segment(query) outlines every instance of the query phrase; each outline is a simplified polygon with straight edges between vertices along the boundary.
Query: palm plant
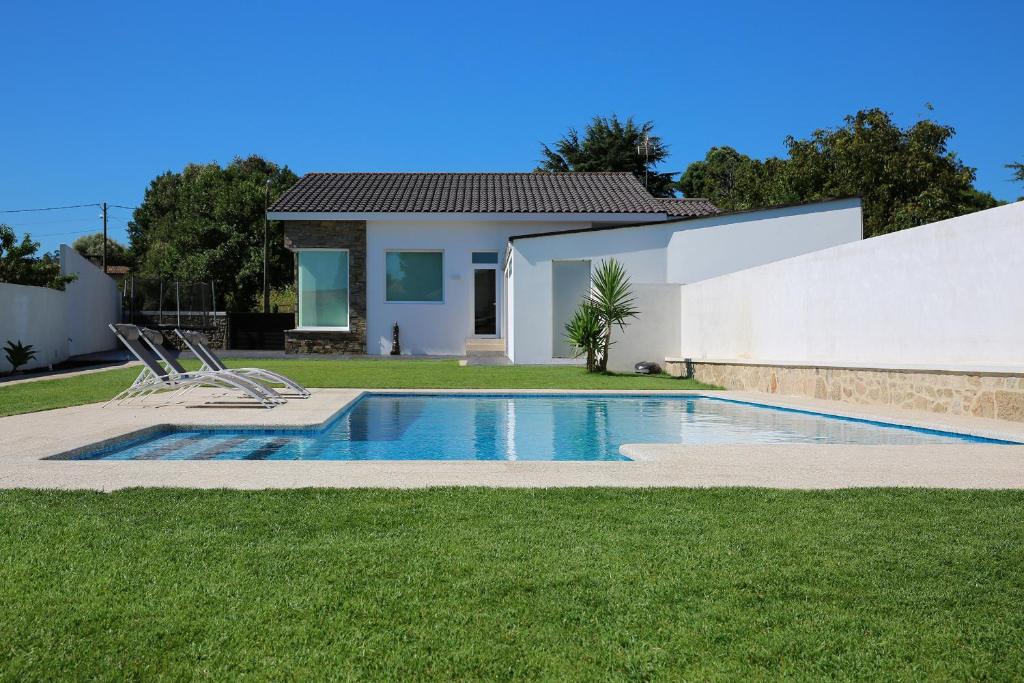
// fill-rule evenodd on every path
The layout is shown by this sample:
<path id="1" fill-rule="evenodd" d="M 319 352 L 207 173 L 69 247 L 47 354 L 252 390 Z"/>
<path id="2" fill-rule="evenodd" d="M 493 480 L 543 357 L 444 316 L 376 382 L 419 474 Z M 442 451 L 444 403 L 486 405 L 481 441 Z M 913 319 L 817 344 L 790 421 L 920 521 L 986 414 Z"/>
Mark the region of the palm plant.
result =
<path id="1" fill-rule="evenodd" d="M 604 327 L 600 318 L 588 299 L 584 299 L 576 310 L 573 316 L 565 326 L 565 338 L 574 351 L 576 357 L 586 354 L 586 367 L 588 372 L 594 372 L 596 368 L 597 355 L 602 347 Z"/>
<path id="2" fill-rule="evenodd" d="M 8 340 L 4 348 L 7 360 L 12 366 L 11 374 L 16 373 L 19 367 L 26 364 L 36 357 L 36 353 L 32 344 L 24 345 L 19 339 L 16 343 Z"/>
<path id="3" fill-rule="evenodd" d="M 591 280 L 591 292 L 588 301 L 602 325 L 602 343 L 597 367 L 602 373 L 607 371 L 609 353 L 613 327 L 618 326 L 620 330 L 624 330 L 630 318 L 638 317 L 639 310 L 635 305 L 635 299 L 632 293 L 630 280 L 624 267 L 615 258 L 601 262 L 592 275 Z"/>

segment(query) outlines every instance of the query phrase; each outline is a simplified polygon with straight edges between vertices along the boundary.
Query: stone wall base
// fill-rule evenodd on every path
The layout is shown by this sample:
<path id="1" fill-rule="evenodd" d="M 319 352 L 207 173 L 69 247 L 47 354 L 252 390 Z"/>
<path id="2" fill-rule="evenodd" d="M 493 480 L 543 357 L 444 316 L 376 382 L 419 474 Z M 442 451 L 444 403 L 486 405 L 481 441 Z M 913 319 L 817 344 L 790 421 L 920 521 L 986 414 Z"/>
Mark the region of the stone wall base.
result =
<path id="1" fill-rule="evenodd" d="M 351 332 L 317 331 L 308 331 L 290 330 L 285 332 L 285 352 L 300 354 L 366 354 L 365 335 L 363 331 Z"/>
<path id="2" fill-rule="evenodd" d="M 1024 375 L 933 371 L 778 366 L 745 364 L 705 363 L 695 361 L 691 364 L 695 380 L 727 389 L 808 397 L 867 405 L 888 405 L 900 408 L 1024 422 Z M 686 376 L 685 362 L 666 362 L 666 372 L 675 376 Z"/>

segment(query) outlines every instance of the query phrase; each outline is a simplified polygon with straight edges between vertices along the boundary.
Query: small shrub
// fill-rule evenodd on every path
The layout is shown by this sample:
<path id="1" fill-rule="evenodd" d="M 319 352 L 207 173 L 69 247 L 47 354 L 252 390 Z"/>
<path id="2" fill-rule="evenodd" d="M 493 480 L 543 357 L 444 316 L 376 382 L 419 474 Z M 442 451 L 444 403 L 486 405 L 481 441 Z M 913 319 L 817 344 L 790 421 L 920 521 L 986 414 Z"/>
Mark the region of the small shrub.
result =
<path id="1" fill-rule="evenodd" d="M 16 343 L 8 340 L 4 348 L 7 360 L 12 366 L 11 374 L 17 373 L 19 367 L 25 365 L 36 357 L 36 353 L 32 344 L 24 345 L 19 339 Z"/>
<path id="2" fill-rule="evenodd" d="M 571 319 L 565 326 L 565 338 L 577 357 L 586 354 L 586 366 L 588 372 L 595 372 L 597 365 L 597 356 L 603 346 L 603 333 L 604 327 L 596 311 L 588 300 L 584 300 L 579 306 Z"/>

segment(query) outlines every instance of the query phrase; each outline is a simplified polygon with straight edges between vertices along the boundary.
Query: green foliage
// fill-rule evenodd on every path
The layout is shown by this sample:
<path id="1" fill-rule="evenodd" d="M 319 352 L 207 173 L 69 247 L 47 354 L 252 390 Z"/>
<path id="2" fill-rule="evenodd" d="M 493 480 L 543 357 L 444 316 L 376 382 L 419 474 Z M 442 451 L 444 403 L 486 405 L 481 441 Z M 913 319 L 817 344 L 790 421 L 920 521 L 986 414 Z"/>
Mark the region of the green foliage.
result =
<path id="1" fill-rule="evenodd" d="M 1013 180 L 1015 181 L 1024 183 L 1024 163 L 1020 162 L 1014 162 L 1016 163 L 1007 164 L 1007 168 L 1008 168 L 1014 171 L 1014 175 Z M 1024 196 L 1018 199 L 1020 200 L 1024 200 Z"/>
<path id="2" fill-rule="evenodd" d="M 598 362 L 598 371 L 607 372 L 609 353 L 612 342 L 613 327 L 617 326 L 623 331 L 629 320 L 638 316 L 639 311 L 635 306 L 635 299 L 632 294 L 630 279 L 624 268 L 616 259 L 612 258 L 601 262 L 592 275 L 591 288 L 588 305 L 592 307 L 603 329 L 601 350 Z"/>
<path id="3" fill-rule="evenodd" d="M 886 112 L 870 108 L 846 117 L 843 127 L 816 130 L 808 139 L 787 138 L 788 158 L 752 159 L 729 147 L 713 147 L 703 160 L 690 164 L 677 185 L 686 197 L 706 197 L 723 210 L 739 210 L 857 195 L 863 199 L 865 236 L 883 234 L 992 207 L 999 203 L 990 195 L 974 188 L 975 169 L 965 166 L 948 146 L 955 129 L 925 118 L 906 129 L 898 127 Z"/>
<path id="4" fill-rule="evenodd" d="M 98 232 L 93 234 L 85 235 L 75 240 L 72 246 L 78 253 L 98 264 L 102 262 L 103 252 L 103 232 Z M 132 261 L 131 256 L 127 247 L 108 236 L 107 241 L 107 265 L 131 265 Z"/>
<path id="5" fill-rule="evenodd" d="M 36 353 L 33 345 L 23 345 L 20 339 L 16 343 L 9 340 L 3 348 L 8 362 L 12 367 L 11 374 L 16 373 L 19 367 L 28 363 L 36 357 Z"/>
<path id="6" fill-rule="evenodd" d="M 188 281 L 216 281 L 219 301 L 222 295 L 228 310 L 248 311 L 256 308 L 261 296 L 263 276 L 263 223 L 268 181 L 270 203 L 297 181 L 297 177 L 291 170 L 252 155 L 223 167 L 215 163 L 187 165 L 181 173 L 167 172 L 152 181 L 139 208 L 135 210 L 128 231 L 141 275 Z M 285 286 L 293 281 L 293 259 L 283 244 L 283 229 L 278 222 L 269 225 L 269 273 L 271 286 Z"/>
<path id="7" fill-rule="evenodd" d="M 463 488 L 252 491 L 139 488 L 111 492 L 14 490 L 0 492 L 0 643 L 0 681 L 106 680 L 595 681 L 1014 681 L 1024 672 L 1024 536 L 1022 491 L 965 491 L 900 488 L 803 491 L 759 489 Z"/>
<path id="8" fill-rule="evenodd" d="M 565 326 L 565 337 L 568 343 L 573 349 L 576 357 L 586 354 L 586 368 L 588 372 L 594 372 L 597 368 L 597 358 L 603 347 L 604 327 L 596 308 L 589 300 L 584 300 L 579 305 L 572 318 Z"/>
<path id="9" fill-rule="evenodd" d="M 76 279 L 75 275 L 61 276 L 58 253 L 36 255 L 40 244 L 32 240 L 27 232 L 19 243 L 12 228 L 4 224 L 0 224 L 0 282 L 24 285 L 46 287 L 63 291 L 66 284 Z"/>
<path id="10" fill-rule="evenodd" d="M 546 144 L 542 145 L 543 162 L 537 170 L 545 172 L 631 172 L 643 182 L 646 174 L 648 190 L 657 197 L 673 197 L 673 173 L 658 173 L 655 167 L 668 156 L 668 148 L 658 136 L 652 134 L 654 124 L 650 121 L 637 125 L 631 116 L 622 122 L 613 114 L 610 118 L 595 116 L 586 127 L 582 139 L 576 129 L 570 129 L 566 135 L 555 143 L 553 149 Z M 646 156 L 637 149 L 643 145 L 646 138 L 648 150 Z"/>

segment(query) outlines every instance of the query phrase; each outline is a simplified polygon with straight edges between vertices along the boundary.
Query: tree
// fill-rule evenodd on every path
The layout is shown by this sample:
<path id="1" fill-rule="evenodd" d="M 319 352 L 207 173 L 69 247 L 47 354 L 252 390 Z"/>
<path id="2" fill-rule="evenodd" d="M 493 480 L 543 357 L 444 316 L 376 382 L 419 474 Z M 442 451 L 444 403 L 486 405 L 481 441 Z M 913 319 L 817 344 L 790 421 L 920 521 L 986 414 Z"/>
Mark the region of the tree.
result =
<path id="1" fill-rule="evenodd" d="M 724 210 L 758 208 L 847 196 L 859 196 L 863 199 L 865 236 L 873 236 L 997 206 L 996 198 L 974 188 L 975 170 L 967 166 L 947 147 L 956 130 L 925 118 L 906 129 L 896 126 L 889 114 L 878 109 L 867 109 L 846 117 L 842 127 L 816 130 L 808 139 L 786 138 L 788 158 L 751 159 L 731 148 L 711 148 L 704 160 L 690 164 L 677 185 L 686 196 L 704 196 Z"/>
<path id="2" fill-rule="evenodd" d="M 224 168 L 216 163 L 187 165 L 180 173 L 166 172 L 153 180 L 127 228 L 140 275 L 195 282 L 215 281 L 227 309 L 245 311 L 255 308 L 262 292 L 263 276 L 263 220 L 268 185 L 270 203 L 297 181 L 297 176 L 286 166 L 279 166 L 255 155 L 245 159 L 237 158 Z M 283 230 L 278 222 L 269 225 L 269 278 L 271 286 L 285 286 L 293 282 L 293 260 L 283 244 Z"/>
<path id="3" fill-rule="evenodd" d="M 98 232 L 93 234 L 85 235 L 75 240 L 72 246 L 79 254 L 97 263 L 101 263 L 103 256 L 103 232 Z M 131 265 L 131 258 L 128 248 L 115 240 L 107 237 L 107 265 Z"/>
<path id="4" fill-rule="evenodd" d="M 1014 171 L 1014 179 L 1015 181 L 1024 183 L 1024 163 L 1020 162 L 1013 163 L 1007 164 L 1007 168 L 1009 168 Z M 1020 200 L 1024 200 L 1024 196 L 1018 199 Z"/>
<path id="5" fill-rule="evenodd" d="M 638 316 L 639 311 L 635 306 L 635 300 L 632 293 L 630 280 L 623 266 L 616 259 L 612 258 L 607 261 L 603 260 L 593 273 L 591 280 L 591 291 L 587 305 L 592 306 L 603 328 L 600 356 L 598 360 L 598 369 L 602 372 L 607 372 L 613 327 L 618 326 L 620 330 L 624 330 L 628 320 Z"/>
<path id="6" fill-rule="evenodd" d="M 66 284 L 76 279 L 74 275 L 62 276 L 58 253 L 46 253 L 40 256 L 35 256 L 41 244 L 32 240 L 27 232 L 19 243 L 12 227 L 0 223 L 0 282 L 33 286 L 47 287 L 63 291 Z"/>
<path id="7" fill-rule="evenodd" d="M 668 157 L 668 148 L 658 136 L 652 134 L 654 124 L 650 121 L 637 125 L 631 116 L 624 123 L 614 114 L 609 118 L 597 116 L 586 126 L 582 139 L 576 129 L 570 129 L 566 135 L 555 143 L 554 149 L 542 143 L 543 160 L 536 171 L 547 172 L 631 172 L 647 185 L 648 191 L 657 197 L 673 197 L 673 173 L 659 173 L 656 169 L 657 165 Z M 637 149 L 644 146 L 646 140 L 646 155 Z"/>

